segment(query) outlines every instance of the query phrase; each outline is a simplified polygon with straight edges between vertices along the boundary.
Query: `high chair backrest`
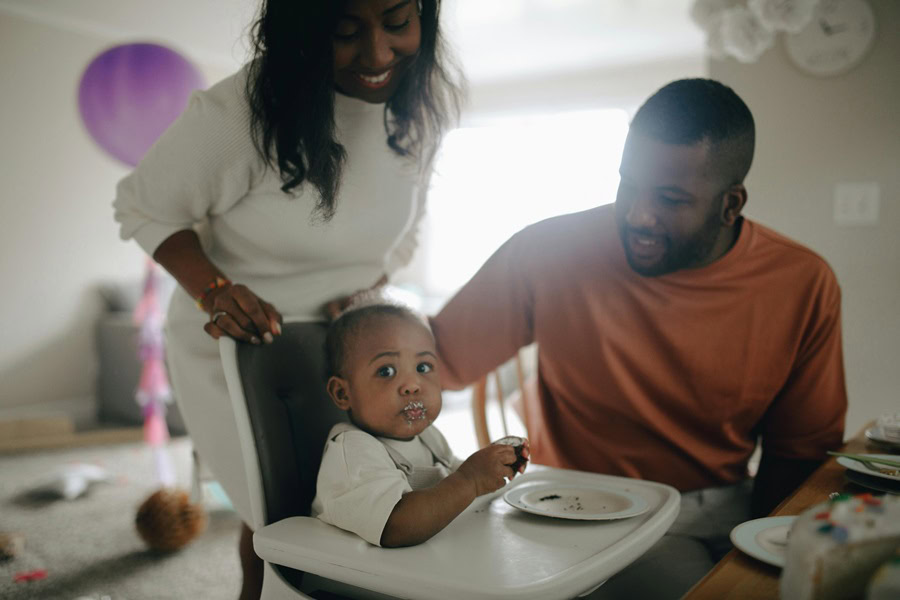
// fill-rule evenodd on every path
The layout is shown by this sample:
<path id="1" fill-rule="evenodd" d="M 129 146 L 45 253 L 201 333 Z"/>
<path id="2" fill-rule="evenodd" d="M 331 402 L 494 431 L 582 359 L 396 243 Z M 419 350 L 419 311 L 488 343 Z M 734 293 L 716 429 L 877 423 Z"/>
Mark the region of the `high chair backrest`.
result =
<path id="1" fill-rule="evenodd" d="M 328 432 L 335 423 L 347 420 L 347 415 L 333 404 L 326 392 L 324 342 L 327 330 L 326 322 L 285 322 L 281 335 L 272 343 L 257 346 L 221 338 L 220 348 L 230 395 L 233 403 L 249 486 L 254 529 L 287 517 L 309 515 L 321 458 Z"/>

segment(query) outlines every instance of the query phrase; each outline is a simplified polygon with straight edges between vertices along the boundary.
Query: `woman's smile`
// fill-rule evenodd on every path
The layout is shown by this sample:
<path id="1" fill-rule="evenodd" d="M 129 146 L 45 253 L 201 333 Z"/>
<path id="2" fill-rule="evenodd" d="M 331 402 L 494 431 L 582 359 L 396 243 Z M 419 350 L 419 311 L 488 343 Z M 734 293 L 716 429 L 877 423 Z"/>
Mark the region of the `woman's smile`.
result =
<path id="1" fill-rule="evenodd" d="M 376 104 L 387 102 L 399 88 L 419 53 L 421 41 L 421 22 L 416 3 L 409 0 L 348 0 L 344 5 L 333 37 L 334 57 L 334 86 L 343 94 Z"/>
<path id="2" fill-rule="evenodd" d="M 377 75 L 368 75 L 361 73 L 356 74 L 360 80 L 361 84 L 371 89 L 377 89 L 388 85 L 390 82 L 393 69 L 391 68 Z"/>

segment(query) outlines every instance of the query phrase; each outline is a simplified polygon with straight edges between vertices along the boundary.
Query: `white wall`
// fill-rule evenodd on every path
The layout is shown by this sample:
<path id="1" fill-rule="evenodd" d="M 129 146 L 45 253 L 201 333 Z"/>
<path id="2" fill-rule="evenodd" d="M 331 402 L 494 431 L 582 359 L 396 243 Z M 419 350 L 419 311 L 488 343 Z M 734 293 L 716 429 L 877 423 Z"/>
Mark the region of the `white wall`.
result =
<path id="1" fill-rule="evenodd" d="M 144 256 L 134 243 L 120 241 L 111 208 L 115 184 L 129 170 L 96 146 L 81 124 L 77 106 L 77 89 L 81 74 L 94 56 L 112 44 L 150 40 L 112 39 L 53 27 L 0 11 L 0 80 L 3 86 L 0 113 L 0 277 L 0 311 L 3 343 L 0 347 L 0 418 L 21 414 L 29 407 L 63 404 L 79 413 L 92 413 L 97 364 L 93 346 L 93 328 L 101 304 L 94 288 L 104 280 L 141 279 Z M 227 74 L 219 68 L 199 66 L 210 84 Z"/>
<path id="2" fill-rule="evenodd" d="M 889 410 L 900 412 L 900 205 L 900 3 L 893 0 L 869 0 L 876 14 L 877 40 L 866 61 L 841 77 L 817 78 L 800 73 L 789 60 L 780 41 L 755 64 L 744 65 L 732 60 L 710 62 L 710 75 L 733 87 L 747 102 L 756 118 L 758 141 L 755 161 L 748 178 L 749 200 L 745 213 L 814 249 L 831 264 L 842 288 L 844 351 L 850 405 L 846 433 L 853 436 L 868 421 Z M 881 188 L 880 221 L 874 226 L 837 226 L 833 219 L 834 186 L 841 182 L 877 182 Z"/>
<path id="3" fill-rule="evenodd" d="M 621 65 L 575 71 L 560 72 L 539 78 L 529 77 L 512 81 L 507 80 L 495 83 L 484 83 L 472 87 L 467 114 L 470 118 L 485 114 L 537 110 L 549 112 L 557 111 L 614 108 L 624 108 L 633 111 L 652 93 L 667 83 L 677 78 L 706 76 L 708 68 L 701 51 L 673 54 L 664 59 L 658 59 L 645 63 L 631 61 Z"/>

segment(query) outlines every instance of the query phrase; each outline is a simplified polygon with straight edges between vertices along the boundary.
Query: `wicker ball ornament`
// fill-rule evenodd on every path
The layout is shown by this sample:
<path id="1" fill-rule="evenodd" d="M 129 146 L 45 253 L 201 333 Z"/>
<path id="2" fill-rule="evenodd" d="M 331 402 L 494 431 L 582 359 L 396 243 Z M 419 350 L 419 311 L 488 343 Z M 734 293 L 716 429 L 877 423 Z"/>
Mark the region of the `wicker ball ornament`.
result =
<path id="1" fill-rule="evenodd" d="M 187 492 L 175 489 L 161 489 L 149 496 L 138 509 L 135 521 L 136 528 L 140 536 L 151 549 L 162 551 L 175 551 L 185 546 L 205 530 L 207 522 L 207 515 L 202 505 L 191 503 Z"/>

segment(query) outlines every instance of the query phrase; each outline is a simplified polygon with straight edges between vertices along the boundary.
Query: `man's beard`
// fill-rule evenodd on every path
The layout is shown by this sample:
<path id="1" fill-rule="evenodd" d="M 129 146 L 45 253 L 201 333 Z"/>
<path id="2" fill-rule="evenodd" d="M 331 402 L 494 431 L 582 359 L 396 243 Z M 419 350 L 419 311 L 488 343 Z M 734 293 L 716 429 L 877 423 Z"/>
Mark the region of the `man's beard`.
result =
<path id="1" fill-rule="evenodd" d="M 626 230 L 624 226 L 620 226 L 620 236 L 625 252 L 626 258 L 632 270 L 643 276 L 652 277 L 658 276 L 705 263 L 717 241 L 721 230 L 721 223 L 718 210 L 713 210 L 699 231 L 690 239 L 680 243 L 674 244 L 668 236 L 665 237 L 666 250 L 658 263 L 649 267 L 637 263 L 631 256 L 626 240 Z M 640 229 L 634 231 L 640 234 Z"/>

